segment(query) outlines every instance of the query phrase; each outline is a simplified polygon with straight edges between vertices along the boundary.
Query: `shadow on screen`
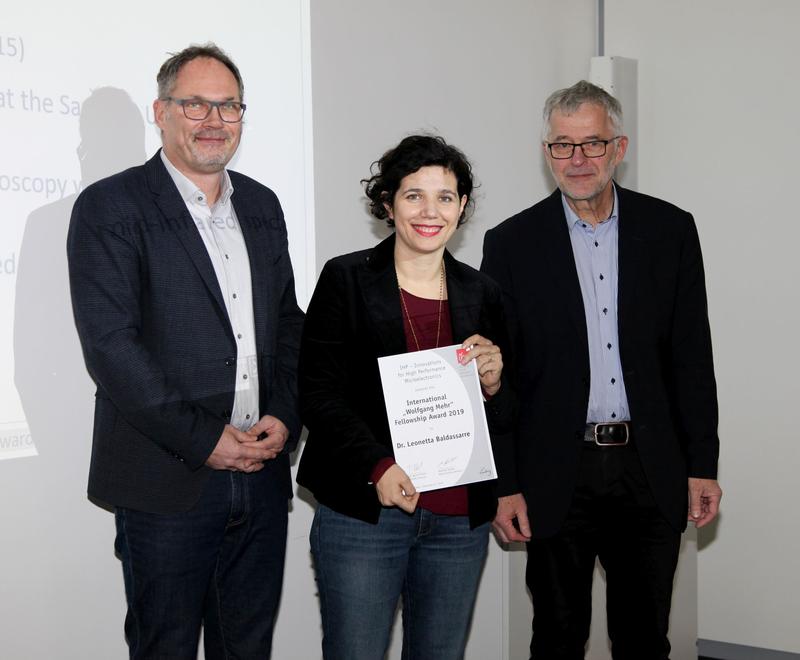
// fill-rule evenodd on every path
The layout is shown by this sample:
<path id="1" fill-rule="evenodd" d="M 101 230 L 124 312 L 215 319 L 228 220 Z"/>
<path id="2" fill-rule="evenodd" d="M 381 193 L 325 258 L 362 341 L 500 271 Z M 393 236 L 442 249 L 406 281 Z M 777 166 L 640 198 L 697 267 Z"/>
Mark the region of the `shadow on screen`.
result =
<path id="1" fill-rule="evenodd" d="M 27 219 L 18 258 L 14 327 L 15 382 L 38 457 L 0 462 L 0 481 L 6 499 L 1 521 L 9 539 L 17 539 L 20 550 L 11 561 L 0 563 L 0 578 L 9 597 L 9 607 L 0 607 L 0 612 L 15 637 L 24 638 L 27 657 L 62 657 L 57 645 L 70 647 L 77 640 L 56 640 L 41 627 L 27 632 L 30 620 L 56 613 L 71 621 L 82 616 L 74 604 L 97 600 L 97 590 L 103 588 L 85 569 L 110 552 L 106 535 L 99 540 L 94 521 L 99 512 L 86 502 L 86 486 L 91 447 L 94 387 L 86 372 L 71 310 L 66 255 L 66 237 L 75 194 L 33 210 Z M 145 161 L 145 122 L 127 92 L 110 86 L 94 90 L 83 104 L 79 121 L 80 141 L 76 151 L 81 171 L 81 186 Z M 41 603 L 41 611 L 32 617 L 30 611 L 14 611 L 15 594 L 24 594 L 24 601 Z M 75 637 L 85 636 L 92 626 L 75 621 Z M 106 522 L 113 530 L 113 519 Z"/>
<path id="2" fill-rule="evenodd" d="M 85 475 L 87 464 L 76 465 L 71 458 L 79 449 L 90 445 L 93 402 L 93 387 L 86 373 L 73 320 L 69 291 L 66 252 L 66 239 L 71 211 L 77 195 L 71 195 L 32 211 L 27 220 L 20 249 L 16 294 L 14 331 L 15 381 L 32 437 L 40 455 L 38 470 L 59 481 L 75 468 Z M 93 91 L 83 104 L 80 119 L 80 142 L 76 149 L 81 171 L 81 189 L 99 179 L 145 161 L 144 121 L 139 110 L 125 91 L 110 86 Z"/>

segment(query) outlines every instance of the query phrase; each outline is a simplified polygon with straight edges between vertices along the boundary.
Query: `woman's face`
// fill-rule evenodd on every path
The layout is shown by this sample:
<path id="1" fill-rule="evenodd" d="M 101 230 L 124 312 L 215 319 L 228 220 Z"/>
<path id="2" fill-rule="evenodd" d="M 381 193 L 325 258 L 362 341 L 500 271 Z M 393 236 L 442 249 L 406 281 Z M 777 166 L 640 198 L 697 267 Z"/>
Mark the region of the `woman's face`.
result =
<path id="1" fill-rule="evenodd" d="M 402 254 L 409 256 L 434 253 L 442 250 L 456 229 L 461 214 L 467 202 L 466 194 L 459 199 L 457 191 L 457 179 L 452 172 L 440 166 L 425 166 L 403 178 L 395 194 L 392 205 L 386 204 L 386 208 L 390 218 L 394 221 L 397 239 L 396 248 Z"/>

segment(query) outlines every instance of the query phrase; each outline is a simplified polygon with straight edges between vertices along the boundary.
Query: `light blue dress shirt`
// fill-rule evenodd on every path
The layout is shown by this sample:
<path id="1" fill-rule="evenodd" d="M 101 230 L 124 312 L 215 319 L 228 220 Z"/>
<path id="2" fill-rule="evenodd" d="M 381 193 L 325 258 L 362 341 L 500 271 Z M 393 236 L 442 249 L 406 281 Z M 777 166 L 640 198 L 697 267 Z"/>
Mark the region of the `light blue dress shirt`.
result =
<path id="1" fill-rule="evenodd" d="M 595 227 L 579 218 L 570 207 L 562 194 L 562 199 L 583 299 L 586 322 L 591 376 L 590 392 L 586 423 L 599 423 L 631 420 L 623 377 L 619 347 L 617 310 L 618 288 L 618 240 L 619 210 L 617 193 L 615 188 L 612 215 Z"/>

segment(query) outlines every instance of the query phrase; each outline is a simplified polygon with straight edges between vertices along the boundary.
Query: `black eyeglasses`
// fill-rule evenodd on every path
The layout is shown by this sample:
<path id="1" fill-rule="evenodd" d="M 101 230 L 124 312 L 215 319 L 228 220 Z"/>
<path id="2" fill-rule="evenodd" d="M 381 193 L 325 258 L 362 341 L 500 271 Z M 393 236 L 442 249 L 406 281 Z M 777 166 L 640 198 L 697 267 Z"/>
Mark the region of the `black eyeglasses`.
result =
<path id="1" fill-rule="evenodd" d="M 599 158 L 606 154 L 608 144 L 623 136 L 616 136 L 606 140 L 593 140 L 580 143 L 556 142 L 546 144 L 553 159 L 567 159 L 572 158 L 576 147 L 580 147 L 584 156 L 588 158 Z"/>
<path id="2" fill-rule="evenodd" d="M 246 108 L 246 104 L 235 101 L 211 101 L 200 98 L 196 98 L 180 99 L 172 97 L 167 97 L 163 100 L 171 101 L 182 107 L 185 117 L 190 120 L 201 121 L 206 119 L 215 107 L 217 108 L 221 121 L 228 123 L 239 123 L 242 119 Z"/>

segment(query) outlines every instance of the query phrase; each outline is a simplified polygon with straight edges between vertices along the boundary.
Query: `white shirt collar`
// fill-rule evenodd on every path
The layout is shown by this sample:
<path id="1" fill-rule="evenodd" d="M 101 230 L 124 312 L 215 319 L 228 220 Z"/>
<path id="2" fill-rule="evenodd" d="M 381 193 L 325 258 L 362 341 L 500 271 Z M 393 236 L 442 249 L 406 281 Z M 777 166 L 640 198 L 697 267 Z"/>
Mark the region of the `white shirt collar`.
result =
<path id="1" fill-rule="evenodd" d="M 177 188 L 181 196 L 185 203 L 207 203 L 206 196 L 199 188 L 199 187 L 175 167 L 167 157 L 162 149 L 160 152 L 161 159 Z M 227 169 L 223 169 L 221 175 L 222 178 L 220 195 L 216 204 L 227 204 L 234 191 Z"/>

